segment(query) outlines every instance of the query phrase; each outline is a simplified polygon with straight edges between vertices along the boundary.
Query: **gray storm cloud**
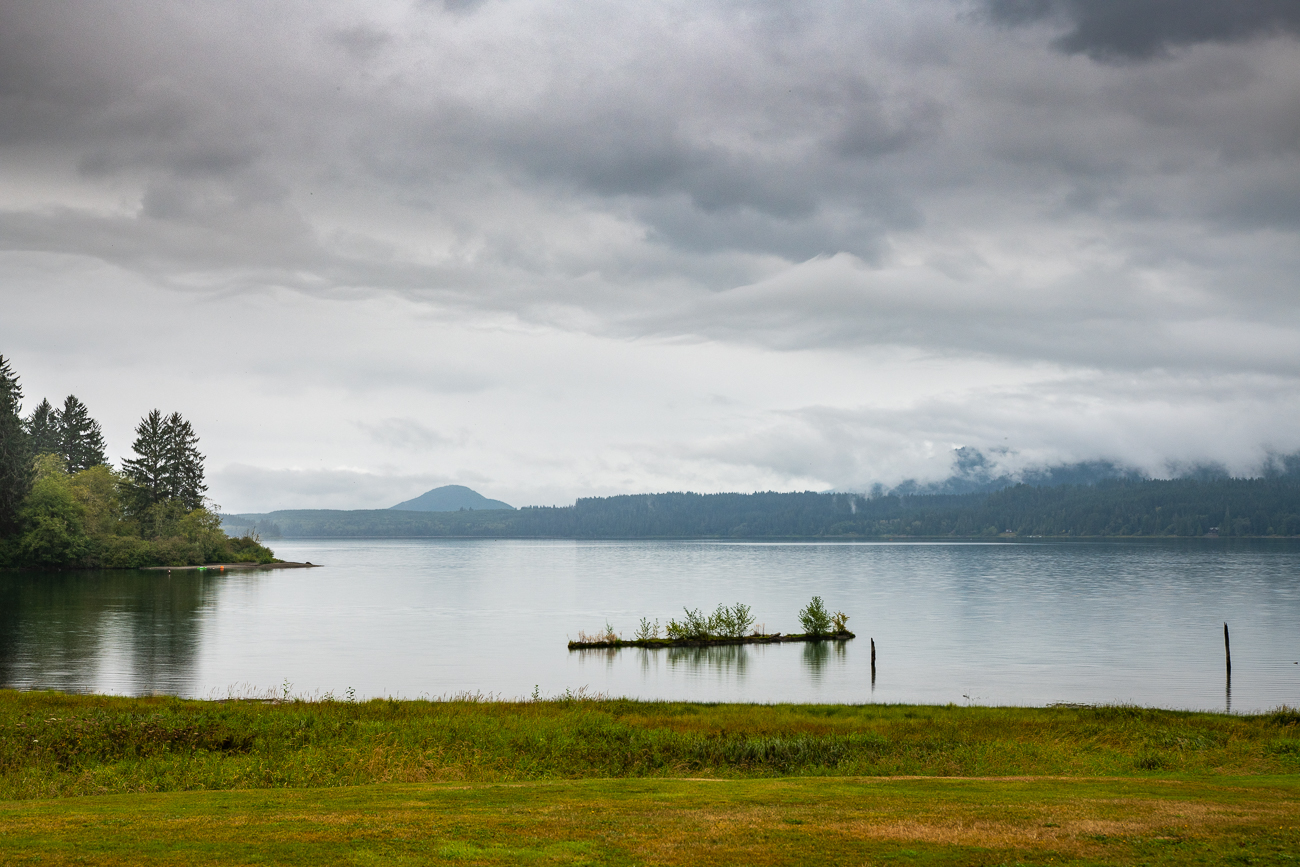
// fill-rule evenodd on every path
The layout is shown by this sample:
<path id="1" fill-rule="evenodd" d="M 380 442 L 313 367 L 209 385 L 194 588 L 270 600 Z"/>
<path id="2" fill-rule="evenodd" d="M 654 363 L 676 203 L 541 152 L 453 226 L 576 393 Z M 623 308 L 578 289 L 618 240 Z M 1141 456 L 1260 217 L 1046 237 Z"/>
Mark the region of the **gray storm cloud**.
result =
<path id="1" fill-rule="evenodd" d="M 1300 375 L 1300 13 L 1291 2 L 1060 0 L 919 0 L 858 4 L 525 2 L 259 3 L 0 2 L 0 271 L 15 302 L 41 316 L 40 288 L 68 270 L 106 268 L 123 280 L 231 313 L 255 299 L 297 297 L 353 310 L 337 321 L 373 330 L 373 299 L 399 299 L 414 310 L 383 338 L 334 332 L 334 314 L 310 307 L 331 351 L 281 326 L 240 350 L 245 379 L 337 388 L 357 442 L 333 462 L 382 486 L 403 470 L 358 459 L 360 443 L 432 453 L 469 447 L 480 429 L 468 415 L 447 423 L 412 412 L 410 400 L 502 400 L 496 422 L 525 388 L 563 400 L 553 380 L 538 386 L 507 362 L 529 336 L 448 357 L 427 336 L 438 329 L 572 335 L 571 346 L 635 345 L 656 360 L 684 344 L 773 358 L 812 377 L 881 352 L 924 361 L 933 389 L 911 402 L 855 384 L 835 395 L 752 397 L 741 412 L 682 428 L 668 383 L 646 385 L 645 399 L 674 420 L 582 446 L 611 454 L 577 472 L 575 487 L 745 485 L 737 467 L 754 467 L 763 485 L 845 485 L 942 470 L 953 444 L 1011 446 L 1042 459 L 1114 459 L 1152 468 L 1202 458 L 1241 468 L 1273 449 L 1300 447 L 1289 432 Z M 937 386 L 975 363 L 1034 373 L 1036 384 Z M 367 385 L 401 382 L 426 396 L 360 409 Z M 741 374 L 704 364 L 698 395 L 738 390 Z M 253 492 L 249 464 L 290 472 L 284 458 L 252 454 L 228 477 Z M 500 477 L 534 466 L 519 441 L 492 445 L 515 462 Z M 413 479 L 470 477 L 433 464 L 411 470 Z M 568 411 L 550 407 L 514 426 L 531 430 Z M 8 321 L 0 329 L 14 356 L 27 338 Z M 603 402 L 586 394 L 581 411 L 596 429 Z M 1236 413 L 1232 425 L 1207 424 L 1221 412 Z M 521 502 L 530 488 L 494 493 Z"/>
<path id="2" fill-rule="evenodd" d="M 1101 59 L 1143 60 L 1167 54 L 1171 49 L 1203 42 L 1236 42 L 1274 33 L 1300 34 L 1300 6 L 1288 0 L 983 0 L 993 20 L 1013 25 L 1048 20 L 1065 21 L 1068 29 L 1054 43 L 1066 52 L 1082 52 Z"/>

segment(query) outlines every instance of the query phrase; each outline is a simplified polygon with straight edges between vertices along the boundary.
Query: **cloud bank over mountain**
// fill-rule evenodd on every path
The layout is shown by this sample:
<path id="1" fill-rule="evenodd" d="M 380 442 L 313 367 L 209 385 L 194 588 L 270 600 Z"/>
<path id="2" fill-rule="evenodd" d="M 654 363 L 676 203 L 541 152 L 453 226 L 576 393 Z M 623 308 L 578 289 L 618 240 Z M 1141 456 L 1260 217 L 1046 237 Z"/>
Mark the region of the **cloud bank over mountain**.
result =
<path id="1" fill-rule="evenodd" d="M 888 0 L 875 4 L 482 2 L 0 3 L 0 287 L 5 303 L 0 342 L 34 396 L 77 393 L 105 423 L 112 450 L 125 452 L 143 398 L 182 410 L 205 438 L 217 500 L 231 509 L 387 505 L 438 484 L 464 483 L 517 505 L 624 491 L 850 488 L 947 477 L 960 445 L 1033 466 L 1099 459 L 1157 474 L 1207 462 L 1241 473 L 1300 446 L 1300 17 L 1293 3 L 1141 0 Z"/>

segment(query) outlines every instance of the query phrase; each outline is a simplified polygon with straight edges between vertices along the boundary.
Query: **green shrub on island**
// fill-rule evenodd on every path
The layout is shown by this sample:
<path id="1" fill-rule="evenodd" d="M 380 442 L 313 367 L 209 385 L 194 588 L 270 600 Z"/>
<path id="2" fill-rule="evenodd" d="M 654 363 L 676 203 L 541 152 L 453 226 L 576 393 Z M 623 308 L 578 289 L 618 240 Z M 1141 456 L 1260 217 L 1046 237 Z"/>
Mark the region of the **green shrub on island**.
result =
<path id="1" fill-rule="evenodd" d="M 684 608 L 684 617 L 682 621 L 670 619 L 666 627 L 667 638 L 675 640 L 695 639 L 738 638 L 746 636 L 755 622 L 750 607 L 742 603 L 729 608 L 720 604 L 712 615 L 703 615 L 700 610 Z M 646 622 L 643 618 L 643 628 Z"/>
<path id="2" fill-rule="evenodd" d="M 755 617 L 750 606 L 740 603 L 730 607 L 720 604 L 713 613 L 706 615 L 699 609 L 684 608 L 682 620 L 669 619 L 664 630 L 665 638 L 660 639 L 660 621 L 642 617 L 632 640 L 636 642 L 672 641 L 698 641 L 748 638 L 755 641 L 767 638 L 767 633 L 754 629 Z M 795 640 L 846 635 L 849 616 L 843 612 L 830 613 L 820 596 L 814 596 L 809 604 L 797 614 L 805 633 L 788 637 Z M 578 641 L 570 644 L 571 648 L 591 644 L 617 644 L 623 640 L 608 622 L 603 631 L 592 635 L 580 630 Z"/>
<path id="3" fill-rule="evenodd" d="M 831 631 L 832 619 L 820 596 L 814 596 L 808 606 L 801 610 L 798 616 L 805 633 L 809 635 L 818 636 L 827 634 Z"/>

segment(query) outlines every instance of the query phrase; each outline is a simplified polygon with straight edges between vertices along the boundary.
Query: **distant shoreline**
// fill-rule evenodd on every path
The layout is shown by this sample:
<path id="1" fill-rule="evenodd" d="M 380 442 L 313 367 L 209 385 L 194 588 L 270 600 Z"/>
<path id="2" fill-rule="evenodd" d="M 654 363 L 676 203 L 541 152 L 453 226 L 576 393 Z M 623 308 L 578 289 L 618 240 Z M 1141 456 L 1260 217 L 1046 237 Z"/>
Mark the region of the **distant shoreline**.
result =
<path id="1" fill-rule="evenodd" d="M 993 492 L 952 495 L 863 496 L 859 494 L 806 492 L 737 494 L 662 493 L 578 499 L 572 506 L 435 512 L 387 510 L 292 510 L 222 515 L 227 532 L 248 532 L 266 538 L 420 537 L 614 539 L 725 539 L 1022 540 L 1116 538 L 1300 538 L 1300 477 L 1254 479 L 1121 481 L 1051 487 L 1021 485 Z"/>

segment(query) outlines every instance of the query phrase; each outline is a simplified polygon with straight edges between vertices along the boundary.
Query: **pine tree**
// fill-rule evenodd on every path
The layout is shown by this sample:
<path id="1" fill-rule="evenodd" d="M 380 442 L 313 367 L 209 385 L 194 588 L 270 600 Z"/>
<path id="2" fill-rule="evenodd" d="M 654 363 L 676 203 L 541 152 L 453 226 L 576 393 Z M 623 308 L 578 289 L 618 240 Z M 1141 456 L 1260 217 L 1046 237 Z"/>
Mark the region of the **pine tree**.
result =
<path id="1" fill-rule="evenodd" d="M 123 461 L 123 471 L 131 482 L 133 506 L 138 512 L 160 503 L 175 500 L 187 511 L 202 507 L 205 491 L 203 457 L 197 449 L 199 440 L 190 423 L 177 412 L 165 417 L 156 408 L 142 419 L 136 429 L 137 438 L 131 446 L 137 457 Z"/>
<path id="2" fill-rule="evenodd" d="M 178 413 L 173 413 L 166 420 L 164 427 L 166 434 L 166 473 L 171 497 L 180 501 L 187 511 L 201 508 L 207 487 L 204 482 L 204 457 L 197 449 L 198 439 L 189 423 Z"/>
<path id="3" fill-rule="evenodd" d="M 47 399 L 43 399 L 24 423 L 30 439 L 30 448 L 33 455 L 54 454 L 61 454 L 59 412 L 51 405 Z"/>
<path id="4" fill-rule="evenodd" d="M 60 452 L 64 459 L 68 473 L 75 473 L 88 468 L 108 463 L 105 451 L 105 443 L 99 423 L 91 418 L 85 405 L 73 395 L 69 395 L 58 415 L 59 424 Z"/>
<path id="5" fill-rule="evenodd" d="M 148 507 L 164 501 L 169 497 L 170 489 L 167 466 L 168 438 L 165 421 L 159 410 L 154 409 L 142 419 L 135 430 L 137 436 L 131 447 L 137 457 L 123 460 L 123 471 L 131 483 L 131 505 L 135 511 L 142 511 Z"/>
<path id="6" fill-rule="evenodd" d="M 18 527 L 18 509 L 30 489 L 32 477 L 29 441 L 20 416 L 22 391 L 19 379 L 4 357 L 0 355 L 0 538 L 16 534 Z"/>

